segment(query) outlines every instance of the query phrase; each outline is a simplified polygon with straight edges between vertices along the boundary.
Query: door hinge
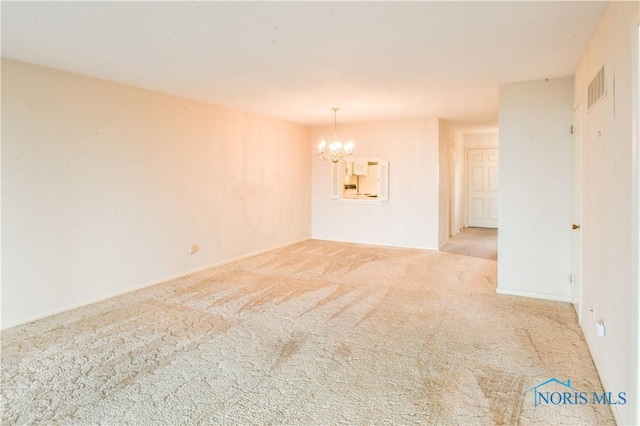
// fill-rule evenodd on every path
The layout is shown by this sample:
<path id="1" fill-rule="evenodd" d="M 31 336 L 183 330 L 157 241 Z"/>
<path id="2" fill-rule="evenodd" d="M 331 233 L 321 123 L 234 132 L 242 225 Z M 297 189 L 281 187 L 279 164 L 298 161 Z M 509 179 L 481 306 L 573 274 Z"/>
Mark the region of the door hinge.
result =
<path id="1" fill-rule="evenodd" d="M 573 136 L 574 132 L 574 127 L 575 126 L 571 125 L 571 133 Z"/>
<path id="2" fill-rule="evenodd" d="M 570 283 L 573 283 L 574 281 L 574 274 L 571 274 L 570 277 Z"/>

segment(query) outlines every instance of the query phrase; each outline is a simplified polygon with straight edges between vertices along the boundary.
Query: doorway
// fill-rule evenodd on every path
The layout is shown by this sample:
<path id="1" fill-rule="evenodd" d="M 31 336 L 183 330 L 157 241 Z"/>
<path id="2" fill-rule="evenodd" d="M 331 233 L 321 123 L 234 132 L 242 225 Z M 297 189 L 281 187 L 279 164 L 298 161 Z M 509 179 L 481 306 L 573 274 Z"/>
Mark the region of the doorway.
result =
<path id="1" fill-rule="evenodd" d="M 448 147 L 448 173 L 449 195 L 449 200 L 448 231 L 448 236 L 450 237 L 455 236 L 458 232 L 458 225 L 456 222 L 456 205 L 455 201 L 457 196 L 455 189 L 456 185 L 456 175 L 455 170 L 456 166 L 455 149 L 455 144 L 449 142 Z"/>
<path id="2" fill-rule="evenodd" d="M 499 162 L 498 148 L 468 148 L 467 154 L 467 227 L 498 228 L 498 207 L 499 203 L 498 160 Z"/>
<path id="3" fill-rule="evenodd" d="M 582 290 L 581 286 L 582 280 L 582 235 L 581 227 L 582 219 L 582 106 L 579 102 L 573 109 L 572 144 L 572 221 L 571 254 L 571 301 L 575 308 L 579 323 L 582 323 L 582 302 L 581 304 Z"/>
<path id="4" fill-rule="evenodd" d="M 488 259 L 493 260 L 498 260 L 497 245 L 497 229 L 487 228 L 464 228 L 462 232 L 451 238 L 444 244 L 440 251 L 466 256 Z"/>

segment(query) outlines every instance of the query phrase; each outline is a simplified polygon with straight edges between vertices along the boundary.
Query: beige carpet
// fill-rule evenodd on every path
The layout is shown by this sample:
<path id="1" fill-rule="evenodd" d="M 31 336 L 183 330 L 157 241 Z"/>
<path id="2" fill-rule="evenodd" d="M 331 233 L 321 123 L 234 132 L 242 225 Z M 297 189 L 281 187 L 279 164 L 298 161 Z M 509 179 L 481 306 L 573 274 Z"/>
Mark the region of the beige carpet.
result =
<path id="1" fill-rule="evenodd" d="M 442 246 L 441 251 L 468 256 L 477 257 L 494 260 L 497 260 L 497 229 L 483 228 L 463 228 L 462 232 L 456 236 L 450 237 L 449 241 Z"/>
<path id="2" fill-rule="evenodd" d="M 395 424 L 615 424 L 607 406 L 533 406 L 533 395 L 527 389 L 549 378 L 571 379 L 573 387 L 586 391 L 598 391 L 601 386 L 570 304 L 496 295 L 496 261 L 447 253 L 366 246 L 312 240 L 5 331 L 2 335 L 2 424 Z"/>

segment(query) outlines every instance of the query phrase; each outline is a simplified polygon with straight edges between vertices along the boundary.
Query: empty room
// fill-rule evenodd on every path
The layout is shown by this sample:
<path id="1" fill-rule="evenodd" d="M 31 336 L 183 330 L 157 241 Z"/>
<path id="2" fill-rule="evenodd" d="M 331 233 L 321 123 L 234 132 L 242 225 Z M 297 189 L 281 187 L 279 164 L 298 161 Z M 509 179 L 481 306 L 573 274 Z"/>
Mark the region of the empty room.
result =
<path id="1" fill-rule="evenodd" d="M 1 418 L 3 424 L 169 424 L 640 424 L 639 247 L 640 8 L 637 1 L 263 2 L 1 2 Z"/>

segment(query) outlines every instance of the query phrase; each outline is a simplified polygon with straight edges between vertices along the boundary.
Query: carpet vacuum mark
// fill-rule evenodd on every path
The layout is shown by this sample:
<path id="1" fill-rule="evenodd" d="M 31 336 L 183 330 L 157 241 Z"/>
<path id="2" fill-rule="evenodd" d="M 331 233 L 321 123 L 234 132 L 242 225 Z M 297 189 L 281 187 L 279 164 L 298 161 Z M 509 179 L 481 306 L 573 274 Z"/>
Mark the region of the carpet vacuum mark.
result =
<path id="1" fill-rule="evenodd" d="M 328 424 L 615 424 L 609 407 L 603 405 L 561 406 L 533 406 L 533 396 L 527 389 L 550 378 L 569 379 L 579 390 L 603 391 L 570 304 L 495 294 L 497 261 L 448 253 L 311 240 L 3 331 L 2 336 L 2 387 L 0 403 L 3 424 Z"/>

